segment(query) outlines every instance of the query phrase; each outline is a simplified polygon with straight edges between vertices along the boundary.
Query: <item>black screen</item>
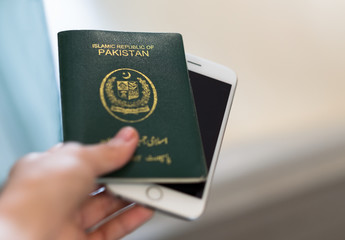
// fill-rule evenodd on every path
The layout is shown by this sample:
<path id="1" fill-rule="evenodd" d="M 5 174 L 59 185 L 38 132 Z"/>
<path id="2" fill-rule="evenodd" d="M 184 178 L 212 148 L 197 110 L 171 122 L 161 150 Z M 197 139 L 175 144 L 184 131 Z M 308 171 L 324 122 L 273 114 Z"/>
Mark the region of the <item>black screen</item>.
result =
<path id="1" fill-rule="evenodd" d="M 210 167 L 212 160 L 223 118 L 231 88 L 231 85 L 205 76 L 191 71 L 189 71 L 190 80 L 193 92 L 198 119 L 207 165 L 208 169 Z M 164 186 L 201 198 L 203 193 L 205 183 L 199 183 L 195 184 L 164 184 Z"/>

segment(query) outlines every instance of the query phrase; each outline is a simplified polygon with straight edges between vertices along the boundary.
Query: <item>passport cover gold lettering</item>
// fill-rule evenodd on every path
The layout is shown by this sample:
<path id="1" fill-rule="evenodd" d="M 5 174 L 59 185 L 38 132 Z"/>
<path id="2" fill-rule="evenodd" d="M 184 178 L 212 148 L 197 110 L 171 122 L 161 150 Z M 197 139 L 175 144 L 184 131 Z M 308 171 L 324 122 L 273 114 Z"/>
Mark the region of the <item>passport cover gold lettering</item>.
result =
<path id="1" fill-rule="evenodd" d="M 76 141 L 86 144 L 97 143 L 107 141 L 122 127 L 130 125 L 136 128 L 141 136 L 138 147 L 130 163 L 120 170 L 106 175 L 100 178 L 101 182 L 123 181 L 128 182 L 150 182 L 163 183 L 184 182 L 188 183 L 205 181 L 207 173 L 191 88 L 188 76 L 182 38 L 181 34 L 171 33 L 153 33 L 119 32 L 92 30 L 75 30 L 58 33 L 60 74 L 63 131 L 64 141 Z"/>

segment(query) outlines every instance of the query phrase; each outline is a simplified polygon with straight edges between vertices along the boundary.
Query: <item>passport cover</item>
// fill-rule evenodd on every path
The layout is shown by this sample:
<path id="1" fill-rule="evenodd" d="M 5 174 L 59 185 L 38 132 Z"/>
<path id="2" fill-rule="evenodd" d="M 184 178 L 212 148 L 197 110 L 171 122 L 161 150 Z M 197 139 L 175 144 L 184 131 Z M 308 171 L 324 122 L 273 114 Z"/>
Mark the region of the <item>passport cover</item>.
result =
<path id="1" fill-rule="evenodd" d="M 141 136 L 138 147 L 130 163 L 120 170 L 101 177 L 99 182 L 116 182 L 121 181 L 130 182 L 183 183 L 200 182 L 205 180 L 207 173 L 194 102 L 186 65 L 182 36 L 176 33 L 156 33 L 118 32 L 94 30 L 73 30 L 58 33 L 62 117 L 64 141 L 76 141 L 86 144 L 98 143 L 109 140 L 120 128 L 130 125 L 136 128 Z"/>

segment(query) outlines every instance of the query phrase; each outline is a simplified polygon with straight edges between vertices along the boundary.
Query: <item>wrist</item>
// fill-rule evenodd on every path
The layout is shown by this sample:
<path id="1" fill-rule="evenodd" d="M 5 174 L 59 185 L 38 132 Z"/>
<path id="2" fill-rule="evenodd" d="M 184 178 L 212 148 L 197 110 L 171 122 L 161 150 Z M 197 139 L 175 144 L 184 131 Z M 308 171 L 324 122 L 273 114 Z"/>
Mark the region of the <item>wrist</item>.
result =
<path id="1" fill-rule="evenodd" d="M 30 240 L 35 238 L 34 237 L 24 231 L 15 223 L 1 212 L 0 213 L 0 226 L 1 238 L 5 239 L 9 239 L 18 240 L 26 239 Z"/>
<path id="2" fill-rule="evenodd" d="M 26 191 L 21 190 L 16 192 L 15 189 L 11 189 L 8 193 L 5 188 L 5 190 L 0 196 L 0 231 L 3 236 L 4 232 L 4 239 L 11 239 L 40 240 L 47 239 L 44 235 L 44 231 L 43 226 L 39 224 L 40 214 L 32 208 L 32 199 L 30 199 L 30 195 L 25 194 Z"/>

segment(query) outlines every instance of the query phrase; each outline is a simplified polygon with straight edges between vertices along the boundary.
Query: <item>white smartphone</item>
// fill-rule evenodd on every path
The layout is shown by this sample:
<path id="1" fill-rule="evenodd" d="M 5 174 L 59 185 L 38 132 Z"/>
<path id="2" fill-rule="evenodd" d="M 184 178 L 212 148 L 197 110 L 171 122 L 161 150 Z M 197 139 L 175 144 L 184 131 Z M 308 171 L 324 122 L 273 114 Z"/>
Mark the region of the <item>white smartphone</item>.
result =
<path id="1" fill-rule="evenodd" d="M 132 184 L 122 183 L 108 184 L 107 189 L 116 195 L 128 200 L 140 203 L 144 205 L 185 219 L 192 220 L 197 219 L 204 211 L 212 180 L 216 166 L 220 149 L 228 118 L 236 87 L 237 79 L 236 74 L 231 69 L 198 57 L 187 54 L 186 56 L 190 79 L 194 97 L 202 140 L 208 168 L 208 174 L 206 182 L 202 183 L 190 184 Z"/>

